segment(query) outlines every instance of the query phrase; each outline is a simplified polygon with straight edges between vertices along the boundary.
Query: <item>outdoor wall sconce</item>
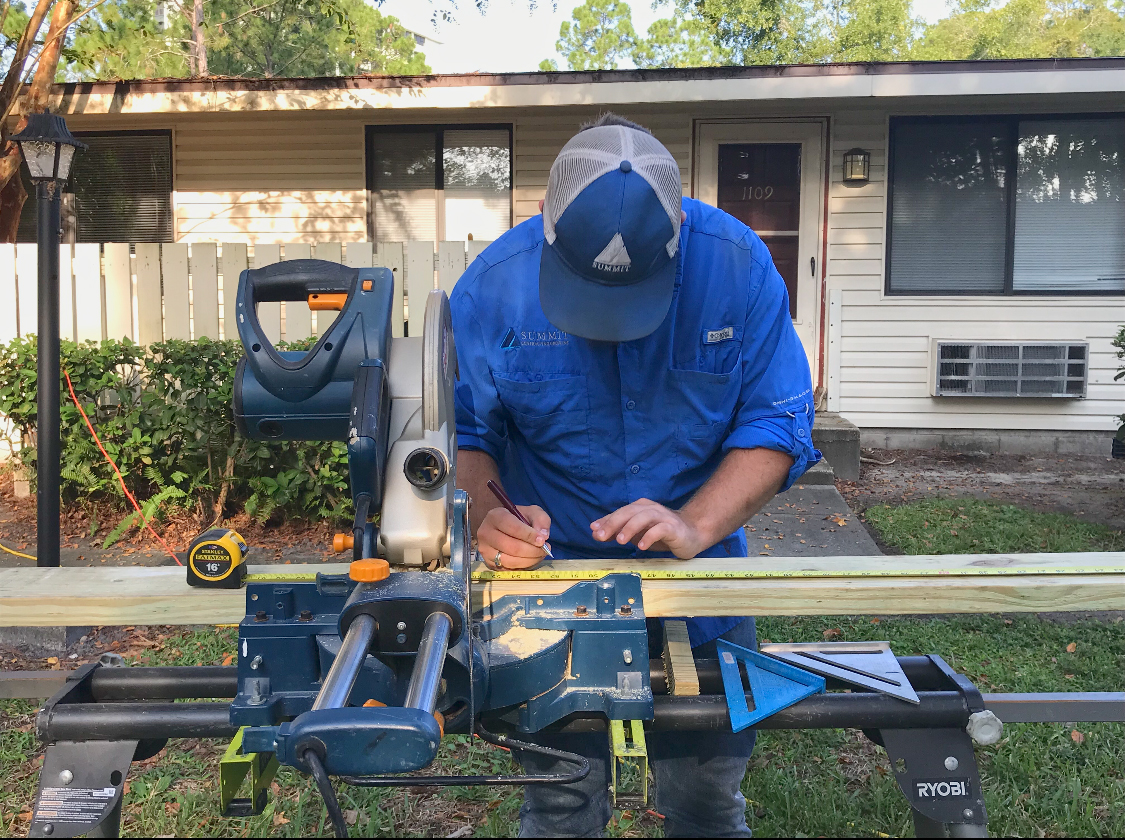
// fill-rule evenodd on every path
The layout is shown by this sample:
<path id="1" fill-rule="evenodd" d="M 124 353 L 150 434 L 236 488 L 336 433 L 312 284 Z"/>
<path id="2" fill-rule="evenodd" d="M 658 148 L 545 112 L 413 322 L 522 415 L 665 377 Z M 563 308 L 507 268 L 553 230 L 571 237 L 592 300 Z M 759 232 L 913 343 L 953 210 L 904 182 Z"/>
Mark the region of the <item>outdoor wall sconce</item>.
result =
<path id="1" fill-rule="evenodd" d="M 868 183 L 870 176 L 870 151 L 858 148 L 853 148 L 845 153 L 843 157 L 843 182 L 853 184 Z"/>

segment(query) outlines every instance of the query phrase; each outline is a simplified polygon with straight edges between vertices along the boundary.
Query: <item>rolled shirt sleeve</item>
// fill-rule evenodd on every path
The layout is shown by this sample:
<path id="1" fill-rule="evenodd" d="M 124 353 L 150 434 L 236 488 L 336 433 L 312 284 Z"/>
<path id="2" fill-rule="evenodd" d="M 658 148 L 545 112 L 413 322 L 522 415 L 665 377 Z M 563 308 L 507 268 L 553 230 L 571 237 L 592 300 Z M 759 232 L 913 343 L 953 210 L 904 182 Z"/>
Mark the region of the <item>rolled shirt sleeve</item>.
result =
<path id="1" fill-rule="evenodd" d="M 814 402 L 811 377 L 806 354 L 793 326 L 786 287 L 775 267 L 765 245 L 755 236 L 753 251 L 753 273 L 760 278 L 756 289 L 752 288 L 747 310 L 741 359 L 742 385 L 729 433 L 723 445 L 724 452 L 734 449 L 766 448 L 788 454 L 794 461 L 781 491 L 786 490 L 822 457 L 812 444 L 812 426 L 814 418 Z"/>

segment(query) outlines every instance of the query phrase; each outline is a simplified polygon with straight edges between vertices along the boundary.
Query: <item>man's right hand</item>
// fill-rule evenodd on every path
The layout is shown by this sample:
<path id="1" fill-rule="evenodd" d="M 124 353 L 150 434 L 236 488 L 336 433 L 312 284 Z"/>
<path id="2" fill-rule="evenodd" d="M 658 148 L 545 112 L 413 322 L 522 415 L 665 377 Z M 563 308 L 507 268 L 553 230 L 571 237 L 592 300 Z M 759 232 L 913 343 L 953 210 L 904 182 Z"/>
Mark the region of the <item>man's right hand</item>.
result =
<path id="1" fill-rule="evenodd" d="M 516 570 L 533 568 L 541 562 L 546 555 L 542 547 L 550 536 L 551 517 L 539 506 L 516 506 L 532 524 L 531 528 L 523 523 L 515 516 L 502 507 L 495 507 L 488 512 L 477 530 L 478 554 L 488 568 Z M 495 562 L 499 551 L 499 565 Z"/>

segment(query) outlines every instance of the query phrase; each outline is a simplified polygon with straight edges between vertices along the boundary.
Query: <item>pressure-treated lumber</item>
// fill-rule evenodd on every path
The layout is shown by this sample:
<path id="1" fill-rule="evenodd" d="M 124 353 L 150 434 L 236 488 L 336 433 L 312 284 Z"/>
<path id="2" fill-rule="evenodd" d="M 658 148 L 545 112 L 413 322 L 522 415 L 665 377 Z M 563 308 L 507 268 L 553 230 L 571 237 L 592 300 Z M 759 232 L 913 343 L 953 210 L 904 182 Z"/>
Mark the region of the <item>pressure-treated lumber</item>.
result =
<path id="1" fill-rule="evenodd" d="M 700 692 L 699 680 L 694 658 L 691 649 L 686 621 L 668 620 L 663 625 L 664 635 L 663 656 L 668 692 L 674 696 L 698 696 Z"/>
<path id="2" fill-rule="evenodd" d="M 984 555 L 807 558 L 746 558 L 651 561 L 560 561 L 540 568 L 571 571 L 576 577 L 593 570 L 640 571 L 669 567 L 686 570 L 769 571 L 816 571 L 853 576 L 748 578 L 715 580 L 643 580 L 645 614 L 656 617 L 760 615 L 892 614 L 1125 610 L 1125 553 L 1083 553 L 1079 554 Z M 246 591 L 189 588 L 181 567 L 133 567 L 0 568 L 0 626 L 22 626 L 235 623 L 246 614 Z M 553 594 L 565 590 L 574 580 L 494 580 L 477 584 L 478 604 L 509 594 Z M 309 574 L 346 571 L 346 564 L 251 566 L 251 573 Z M 1044 574 L 960 576 L 958 570 L 1005 568 L 1043 568 Z M 935 568 L 952 572 L 949 576 L 862 576 L 866 573 Z M 1115 570 L 1096 574 L 1066 573 L 1094 566 Z"/>

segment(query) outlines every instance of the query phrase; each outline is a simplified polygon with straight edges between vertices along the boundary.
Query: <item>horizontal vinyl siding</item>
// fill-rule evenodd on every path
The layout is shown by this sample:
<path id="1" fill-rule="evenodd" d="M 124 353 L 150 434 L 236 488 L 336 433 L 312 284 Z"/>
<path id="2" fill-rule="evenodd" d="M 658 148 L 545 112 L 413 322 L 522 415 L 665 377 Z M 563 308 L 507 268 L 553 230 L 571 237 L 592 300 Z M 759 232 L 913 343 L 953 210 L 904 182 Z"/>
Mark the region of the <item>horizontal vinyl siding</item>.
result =
<path id="1" fill-rule="evenodd" d="M 841 111 L 832 118 L 832 179 L 828 207 L 829 287 L 842 293 L 836 338 L 840 343 L 840 366 L 833 403 L 846 418 L 863 428 L 1012 429 L 1072 431 L 1116 429 L 1116 416 L 1125 411 L 1125 383 L 1112 379 L 1120 363 L 1110 342 L 1125 319 L 1125 297 L 891 296 L 884 293 L 887 111 L 869 109 Z M 1089 342 L 1090 352 L 1087 399 L 1055 399 L 930 397 L 931 339 L 971 340 Z M 855 146 L 872 153 L 871 182 L 857 189 L 841 183 L 842 154 Z M 1057 103 L 1038 104 L 1044 110 L 1066 110 Z M 943 109 L 953 113 L 971 113 L 971 109 L 952 106 Z"/>

